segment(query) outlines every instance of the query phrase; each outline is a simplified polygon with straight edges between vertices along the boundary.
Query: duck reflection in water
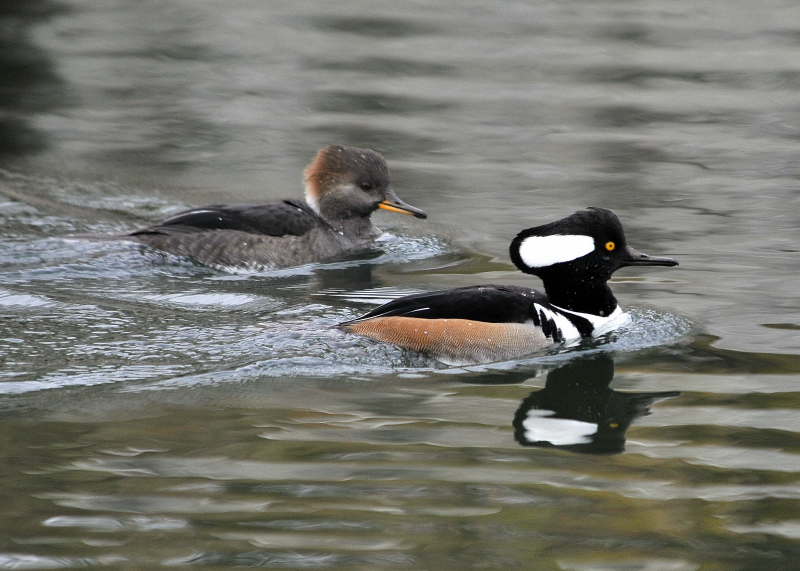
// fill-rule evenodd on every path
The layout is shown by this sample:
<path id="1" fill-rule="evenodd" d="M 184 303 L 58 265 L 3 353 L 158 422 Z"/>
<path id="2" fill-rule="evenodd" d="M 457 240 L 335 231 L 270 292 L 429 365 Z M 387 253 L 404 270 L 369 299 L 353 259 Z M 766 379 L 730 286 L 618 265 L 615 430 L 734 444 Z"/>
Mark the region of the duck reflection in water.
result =
<path id="1" fill-rule="evenodd" d="M 649 407 L 658 401 L 679 396 L 677 391 L 642 393 L 618 392 L 608 387 L 614 376 L 614 362 L 608 354 L 600 354 L 589 357 L 576 359 L 549 373 L 544 388 L 533 393 L 523 400 L 513 419 L 516 441 L 525 446 L 549 447 L 583 453 L 612 454 L 624 451 L 626 431 L 635 418 L 650 414 Z"/>

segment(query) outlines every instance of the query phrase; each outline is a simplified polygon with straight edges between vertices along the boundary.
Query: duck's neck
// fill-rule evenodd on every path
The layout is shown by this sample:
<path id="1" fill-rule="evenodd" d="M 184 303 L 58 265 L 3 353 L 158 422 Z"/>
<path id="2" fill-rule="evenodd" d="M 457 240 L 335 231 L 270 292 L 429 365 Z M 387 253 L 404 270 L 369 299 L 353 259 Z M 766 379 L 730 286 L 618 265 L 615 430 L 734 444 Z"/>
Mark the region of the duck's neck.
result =
<path id="1" fill-rule="evenodd" d="M 551 304 L 571 311 L 590 314 L 605 317 L 611 314 L 618 306 L 617 300 L 606 283 L 557 282 L 545 280 L 545 291 Z"/>
<path id="2" fill-rule="evenodd" d="M 327 222 L 338 232 L 342 235 L 349 238 L 356 239 L 371 240 L 381 235 L 381 232 L 371 221 L 369 217 L 356 217 L 344 219 L 326 219 Z"/>
<path id="3" fill-rule="evenodd" d="M 371 240 L 379 236 L 381 232 L 372 222 L 370 216 L 356 215 L 348 216 L 337 208 L 329 203 L 319 201 L 312 193 L 306 192 L 306 202 L 313 211 L 326 223 L 334 230 L 343 236 L 353 239 Z"/>

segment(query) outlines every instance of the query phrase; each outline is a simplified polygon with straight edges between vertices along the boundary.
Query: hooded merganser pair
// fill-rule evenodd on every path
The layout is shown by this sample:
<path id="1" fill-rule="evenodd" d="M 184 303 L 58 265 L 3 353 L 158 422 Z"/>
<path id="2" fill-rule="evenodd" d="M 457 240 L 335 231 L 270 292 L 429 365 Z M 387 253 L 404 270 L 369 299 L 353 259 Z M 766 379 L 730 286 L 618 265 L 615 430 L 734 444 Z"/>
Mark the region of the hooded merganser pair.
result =
<path id="1" fill-rule="evenodd" d="M 383 156 L 372 150 L 332 145 L 319 151 L 315 159 L 304 171 L 306 200 L 294 199 L 272 204 L 254 205 L 250 204 L 214 205 L 182 212 L 154 226 L 135 231 L 120 238 L 135 240 L 159 250 L 188 257 L 203 265 L 218 268 L 276 269 L 309 263 L 329 261 L 368 249 L 382 232 L 369 219 L 378 208 L 426 219 L 426 213 L 401 201 L 393 191 L 388 167 Z"/>
<path id="2" fill-rule="evenodd" d="M 467 365 L 517 358 L 561 344 L 569 344 L 616 329 L 628 320 L 607 284 L 614 271 L 627 266 L 677 266 L 675 259 L 648 256 L 628 246 L 619 219 L 610 210 L 589 207 L 559 221 L 525 230 L 518 234 L 509 247 L 511 260 L 522 272 L 538 276 L 543 281 L 545 293 L 521 286 L 492 285 L 472 286 L 407 296 L 387 303 L 359 318 L 337 325 L 344 331 L 422 352 L 448 365 Z"/>
<path id="3" fill-rule="evenodd" d="M 406 296 L 383 305 L 357 319 L 339 324 L 342 330 L 425 353 L 446 364 L 467 365 L 516 358 L 561 344 L 567 344 L 616 329 L 628 320 L 606 282 L 617 269 L 628 266 L 677 266 L 675 259 L 646 256 L 627 245 L 619 219 L 608 209 L 590 208 L 549 224 L 522 231 L 510 245 L 511 260 L 522 271 L 542 278 L 545 293 L 519 286 L 483 285 Z M 369 248 L 380 233 L 369 218 L 378 208 L 425 218 L 426 213 L 401 201 L 392 190 L 385 158 L 371 150 L 332 145 L 319 151 L 314 161 L 305 169 L 306 199 L 259 205 L 216 205 L 185 211 L 157 225 L 122 236 L 170 253 L 187 256 L 202 264 L 219 268 L 275 269 L 300 264 L 328 261 Z"/>

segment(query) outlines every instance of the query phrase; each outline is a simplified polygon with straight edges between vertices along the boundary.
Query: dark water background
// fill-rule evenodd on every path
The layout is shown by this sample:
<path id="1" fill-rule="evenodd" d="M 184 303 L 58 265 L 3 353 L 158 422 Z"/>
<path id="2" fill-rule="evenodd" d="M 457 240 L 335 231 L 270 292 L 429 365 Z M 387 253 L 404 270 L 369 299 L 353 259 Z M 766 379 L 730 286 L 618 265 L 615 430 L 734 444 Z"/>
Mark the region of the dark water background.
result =
<path id="1" fill-rule="evenodd" d="M 43 569 L 100 566 L 123 569 L 256 567 L 322 569 L 787 570 L 800 568 L 800 204 L 800 5 L 791 1 L 414 2 L 5 0 L 0 9 L 0 501 L 0 568 Z M 611 285 L 634 319 L 626 329 L 581 347 L 511 363 L 459 369 L 333 331 L 328 326 L 405 292 L 491 282 L 539 285 L 510 266 L 505 249 L 518 230 L 558 218 L 591 204 L 616 210 L 633 245 L 650 254 L 676 256 L 681 267 L 620 271 Z M 302 170 L 319 148 L 332 142 L 369 147 L 386 154 L 400 197 L 430 213 L 426 222 L 380 212 L 375 219 L 387 232 L 381 253 L 370 259 L 256 275 L 220 273 L 131 245 L 70 240 L 70 233 L 129 231 L 190 205 L 299 197 Z M 530 409 L 603 420 L 600 437 L 570 446 L 531 445 L 515 417 Z"/>

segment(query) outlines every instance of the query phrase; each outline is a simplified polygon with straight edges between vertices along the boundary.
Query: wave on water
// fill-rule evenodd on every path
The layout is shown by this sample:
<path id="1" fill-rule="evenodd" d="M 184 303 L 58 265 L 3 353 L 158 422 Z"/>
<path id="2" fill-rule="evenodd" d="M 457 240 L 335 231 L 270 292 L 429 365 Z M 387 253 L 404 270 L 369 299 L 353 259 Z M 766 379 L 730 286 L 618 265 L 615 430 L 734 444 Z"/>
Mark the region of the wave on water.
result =
<path id="1" fill-rule="evenodd" d="M 51 389 L 126 382 L 125 391 L 157 390 L 271 379 L 331 379 L 373 381 L 389 376 L 409 379 L 439 377 L 468 382 L 472 376 L 490 374 L 497 378 L 495 382 L 514 382 L 511 377 L 557 366 L 576 356 L 599 352 L 622 354 L 678 343 L 692 332 L 691 322 L 675 315 L 649 310 L 632 309 L 629 324 L 600 338 L 511 361 L 463 367 L 449 367 L 420 354 L 339 331 L 332 326 L 353 316 L 352 308 L 334 308 L 326 304 L 264 304 L 244 293 L 218 299 L 189 290 L 184 294 L 147 294 L 136 300 L 128 300 L 129 294 L 121 295 L 120 302 L 144 304 L 142 311 L 151 312 L 162 306 L 163 321 L 142 330 L 135 317 L 89 305 L 79 307 L 61 302 L 39 303 L 41 298 L 2 292 L 0 299 L 14 310 L 28 313 L 40 310 L 54 315 L 30 319 L 45 326 L 51 318 L 72 320 L 84 338 L 79 341 L 66 339 L 33 349 L 49 359 L 73 359 L 78 352 L 82 363 L 51 368 L 34 378 L 24 374 L 7 376 L 0 385 L 0 393 L 8 395 Z"/>
<path id="2" fill-rule="evenodd" d="M 256 341 L 253 356 L 268 354 L 268 358 L 260 359 L 237 368 L 168 379 L 127 388 L 131 391 L 172 389 L 202 385 L 270 379 L 337 378 L 350 381 L 374 381 L 389 375 L 407 379 L 441 377 L 455 381 L 489 373 L 500 383 L 507 374 L 507 382 L 514 382 L 518 374 L 533 376 L 543 369 L 555 367 L 576 356 L 599 352 L 628 353 L 679 342 L 692 332 L 691 323 L 675 315 L 648 310 L 633 310 L 629 324 L 614 332 L 574 347 L 556 349 L 517 360 L 463 367 L 449 367 L 420 354 L 341 332 L 332 328 L 341 318 L 318 318 L 311 322 L 277 323 L 265 324 Z"/>

